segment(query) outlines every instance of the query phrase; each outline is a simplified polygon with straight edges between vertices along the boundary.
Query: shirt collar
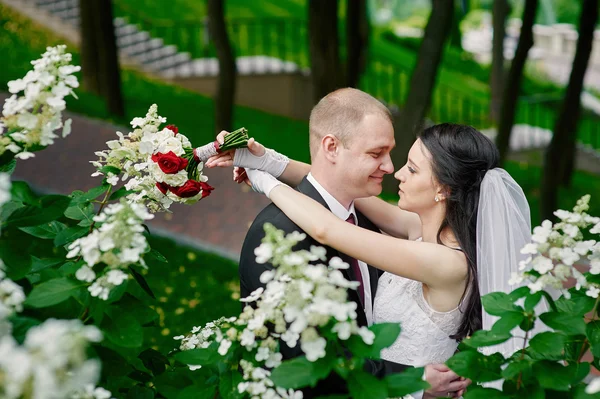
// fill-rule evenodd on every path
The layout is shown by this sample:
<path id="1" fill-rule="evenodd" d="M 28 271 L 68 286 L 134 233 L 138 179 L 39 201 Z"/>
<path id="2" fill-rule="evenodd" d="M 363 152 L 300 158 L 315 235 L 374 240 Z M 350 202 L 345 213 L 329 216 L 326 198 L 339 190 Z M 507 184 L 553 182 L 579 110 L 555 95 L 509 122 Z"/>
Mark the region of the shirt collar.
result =
<path id="1" fill-rule="evenodd" d="M 322 197 L 324 199 L 332 213 L 342 220 L 347 220 L 350 214 L 354 215 L 355 225 L 358 221 L 353 200 L 351 203 L 349 209 L 347 209 L 334 197 L 317 181 L 311 173 L 308 173 L 307 179 L 314 187 Z"/>

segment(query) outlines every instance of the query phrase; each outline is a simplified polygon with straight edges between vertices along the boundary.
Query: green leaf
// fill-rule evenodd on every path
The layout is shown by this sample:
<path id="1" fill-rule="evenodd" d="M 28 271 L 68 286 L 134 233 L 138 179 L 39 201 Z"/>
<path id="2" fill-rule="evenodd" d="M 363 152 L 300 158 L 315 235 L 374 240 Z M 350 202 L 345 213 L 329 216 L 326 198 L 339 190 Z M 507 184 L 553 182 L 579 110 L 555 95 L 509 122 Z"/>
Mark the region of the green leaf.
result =
<path id="1" fill-rule="evenodd" d="M 0 172 L 11 174 L 13 173 L 16 167 L 16 159 L 12 158 L 11 160 L 6 163 L 2 163 L 0 166 Z"/>
<path id="2" fill-rule="evenodd" d="M 166 371 L 166 366 L 171 365 L 167 357 L 161 353 L 153 349 L 149 348 L 139 354 L 138 356 L 142 361 L 145 367 L 149 370 L 156 376 L 161 374 Z"/>
<path id="3" fill-rule="evenodd" d="M 177 397 L 177 399 L 214 399 L 217 387 L 212 385 L 206 386 L 199 386 L 195 385 L 193 386 L 187 387 L 181 391 Z"/>
<path id="4" fill-rule="evenodd" d="M 99 186 L 91 188 L 91 189 L 84 193 L 80 196 L 80 199 L 84 201 L 90 201 L 95 199 L 106 192 L 111 186 L 108 184 L 104 184 Z"/>
<path id="5" fill-rule="evenodd" d="M 124 187 L 121 187 L 110 195 L 109 200 L 110 201 L 112 201 L 128 195 L 136 192 L 132 190 L 128 190 Z"/>
<path id="6" fill-rule="evenodd" d="M 168 261 L 161 253 L 154 249 L 151 249 L 146 255 L 145 253 L 145 257 L 149 257 L 148 256 L 159 261 L 159 262 L 168 263 Z"/>
<path id="7" fill-rule="evenodd" d="M 494 381 L 501 378 L 501 367 L 504 362 L 504 358 L 500 353 L 495 353 L 489 356 L 486 356 L 476 350 L 468 350 L 457 353 L 446 362 L 447 366 L 459 375 L 469 378 L 475 381 L 482 382 Z"/>
<path id="8" fill-rule="evenodd" d="M 106 175 L 108 175 L 108 173 L 111 173 L 115 175 L 119 175 L 121 173 L 121 169 L 120 169 L 116 167 L 106 165 L 97 170 Z"/>
<path id="9" fill-rule="evenodd" d="M 582 317 L 593 309 L 595 303 L 595 299 L 585 295 L 585 290 L 578 291 L 573 289 L 568 291 L 571 292 L 571 298 L 569 299 L 562 297 L 555 302 L 558 310 L 563 313 L 568 313 L 574 315 L 578 315 Z"/>
<path id="10" fill-rule="evenodd" d="M 552 310 L 556 312 L 558 310 L 554 300 L 550 294 L 545 291 L 541 291 L 544 297 Z"/>
<path id="11" fill-rule="evenodd" d="M 153 377 L 148 373 L 138 370 L 134 370 L 127 375 L 127 376 L 132 379 L 139 382 L 143 383 L 147 383 L 151 381 L 152 381 Z"/>
<path id="12" fill-rule="evenodd" d="M 12 325 L 12 333 L 15 339 L 21 344 L 22 344 L 25 338 L 27 332 L 30 328 L 41 324 L 41 321 L 28 317 L 22 317 L 18 316 L 16 317 L 11 317 L 10 321 Z"/>
<path id="13" fill-rule="evenodd" d="M 64 277 L 50 280 L 35 286 L 27 298 L 25 304 L 31 307 L 40 308 L 46 307 L 57 304 L 66 300 L 78 290 L 82 285 L 82 284 Z"/>
<path id="14" fill-rule="evenodd" d="M 156 298 L 150 287 L 145 279 L 143 275 L 137 272 L 134 267 L 130 266 L 129 265 L 129 269 L 133 276 L 136 281 L 140 286 L 151 298 L 156 299 Z"/>
<path id="15" fill-rule="evenodd" d="M 565 367 L 556 362 L 545 360 L 534 363 L 533 372 L 541 387 L 558 391 L 568 391 L 570 387 L 571 382 L 574 378 L 577 370 L 575 368 Z"/>
<path id="16" fill-rule="evenodd" d="M 369 329 L 376 335 L 372 345 L 365 344 L 361 337 L 356 335 L 351 336 L 346 342 L 346 345 L 354 355 L 361 357 L 374 358 L 380 358 L 380 351 L 394 343 L 400 333 L 401 329 L 399 323 L 382 323 L 372 325 Z"/>
<path id="17" fill-rule="evenodd" d="M 567 334 L 576 335 L 580 334 L 583 335 L 586 333 L 586 326 L 582 317 L 578 315 L 555 312 L 548 312 L 540 315 L 540 319 L 548 326 L 556 330 L 564 332 Z"/>
<path id="18" fill-rule="evenodd" d="M 31 270 L 32 260 L 28 250 L 29 244 L 18 238 L 20 237 L 7 237 L 7 233 L 3 232 L 3 236 L 0 242 L 0 257 L 6 265 L 8 277 L 15 281 L 20 279 L 27 275 Z"/>
<path id="19" fill-rule="evenodd" d="M 94 208 L 93 204 L 89 202 L 84 202 L 80 203 L 72 204 L 65 210 L 64 214 L 67 218 L 75 220 L 84 220 L 91 221 L 95 215 Z"/>
<path id="20" fill-rule="evenodd" d="M 31 256 L 32 262 L 31 272 L 38 272 L 44 269 L 51 267 L 56 266 L 63 263 L 65 259 L 59 258 L 48 258 L 40 259 L 34 256 Z"/>
<path id="21" fill-rule="evenodd" d="M 215 363 L 220 360 L 220 356 L 214 349 L 209 347 L 210 348 L 199 348 L 188 350 L 182 351 L 175 354 L 174 359 L 184 364 L 189 365 L 198 365 L 207 366 Z"/>
<path id="22" fill-rule="evenodd" d="M 530 295 L 530 290 L 528 287 L 524 286 L 525 287 L 520 287 L 514 290 L 510 293 L 507 295 L 509 296 L 513 303 L 519 299 L 527 296 Z"/>
<path id="23" fill-rule="evenodd" d="M 530 342 L 530 348 L 535 351 L 538 359 L 542 358 L 554 360 L 558 360 L 561 356 L 563 352 L 566 338 L 563 334 L 552 332 L 543 332 L 535 335 Z"/>
<path id="24" fill-rule="evenodd" d="M 467 339 L 463 340 L 463 343 L 474 348 L 476 348 L 495 345 L 506 341 L 513 336 L 509 333 L 499 333 L 495 331 L 477 330 L 471 337 Z"/>
<path id="25" fill-rule="evenodd" d="M 105 336 L 108 340 L 116 345 L 128 348 L 136 348 L 141 346 L 143 342 L 143 333 L 142 328 L 136 319 L 125 313 L 118 313 L 112 317 L 105 316 L 100 326 L 103 331 Z"/>
<path id="26" fill-rule="evenodd" d="M 501 398 L 503 399 L 511 397 L 496 389 L 480 387 L 481 386 L 475 386 L 469 387 L 464 397 L 466 399 L 499 399 Z"/>
<path id="27" fill-rule="evenodd" d="M 158 316 L 157 312 L 129 293 L 125 293 L 121 299 L 114 304 L 121 312 L 129 314 L 136 318 L 140 325 L 144 325 L 153 320 L 155 320 Z"/>
<path id="28" fill-rule="evenodd" d="M 12 200 L 1 206 L 0 207 L 0 221 L 3 225 L 7 219 L 17 210 L 25 207 L 21 202 Z"/>
<path id="29" fill-rule="evenodd" d="M 19 229 L 24 232 L 35 237 L 43 239 L 54 239 L 59 232 L 63 230 L 68 226 L 55 220 L 46 224 L 42 224 L 37 226 L 25 227 L 20 227 Z"/>
<path id="30" fill-rule="evenodd" d="M 350 374 L 348 381 L 348 388 L 353 399 L 386 399 L 388 395 L 387 389 L 385 381 L 380 380 L 368 373 L 362 370 L 353 370 Z"/>
<path id="31" fill-rule="evenodd" d="M 84 264 L 84 260 L 82 259 L 77 262 L 72 261 L 68 261 L 66 262 L 57 270 L 64 276 L 68 276 L 72 275 Z"/>
<path id="32" fill-rule="evenodd" d="M 524 317 L 523 313 L 517 312 L 507 312 L 498 320 L 494 324 L 491 329 L 493 331 L 499 334 L 509 333 L 517 326 L 521 323 Z"/>
<path id="33" fill-rule="evenodd" d="M 322 376 L 322 373 L 315 373 L 316 367 L 304 356 L 285 361 L 279 366 L 272 371 L 271 379 L 277 386 L 288 389 L 290 388 L 294 389 L 309 386 L 314 387 Z"/>
<path id="34" fill-rule="evenodd" d="M 502 376 L 506 379 L 517 379 L 520 373 L 522 376 L 521 380 L 529 380 L 532 374 L 532 362 L 526 358 L 521 360 L 517 360 L 509 363 L 506 368 L 502 370 Z"/>
<path id="35" fill-rule="evenodd" d="M 587 337 L 589 341 L 591 346 L 591 350 L 592 354 L 596 357 L 600 357 L 600 321 L 596 320 L 590 322 L 586 325 L 586 329 Z"/>
<path id="36" fill-rule="evenodd" d="M 82 237 L 88 234 L 90 228 L 81 227 L 73 226 L 75 227 L 70 227 L 63 230 L 57 234 L 54 240 L 54 246 L 59 247 L 69 244 Z"/>
<path id="37" fill-rule="evenodd" d="M 485 295 L 481 298 L 483 307 L 488 314 L 496 316 L 502 316 L 506 313 L 511 312 L 518 312 L 522 310 L 519 307 L 515 305 L 513 300 L 508 294 L 500 292 L 492 292 L 492 293 Z"/>
<path id="38" fill-rule="evenodd" d="M 542 298 L 543 294 L 540 292 L 536 292 L 536 293 L 528 295 L 525 300 L 524 306 L 526 311 L 532 311 Z"/>
<path id="39" fill-rule="evenodd" d="M 37 206 L 39 205 L 39 200 L 37 196 L 33 192 L 27 183 L 20 181 L 13 181 L 11 189 L 11 198 L 14 200 L 19 201 L 25 204 Z"/>
<path id="40" fill-rule="evenodd" d="M 136 385 L 128 390 L 127 394 L 126 399 L 153 399 L 154 397 L 154 391 L 151 389 L 144 386 Z"/>
<path id="41" fill-rule="evenodd" d="M 430 385 L 422 379 L 424 368 L 407 368 L 406 370 L 400 373 L 395 373 L 387 375 L 384 379 L 387 384 L 388 395 L 391 397 L 401 397 L 418 391 L 427 389 Z"/>
<path id="42" fill-rule="evenodd" d="M 14 211 L 7 219 L 5 223 L 6 226 L 13 226 L 17 227 L 32 226 L 49 223 L 52 221 L 61 217 L 68 206 L 70 202 L 70 198 L 65 196 L 57 195 L 48 195 L 40 198 L 40 207 L 34 206 L 25 206 Z"/>

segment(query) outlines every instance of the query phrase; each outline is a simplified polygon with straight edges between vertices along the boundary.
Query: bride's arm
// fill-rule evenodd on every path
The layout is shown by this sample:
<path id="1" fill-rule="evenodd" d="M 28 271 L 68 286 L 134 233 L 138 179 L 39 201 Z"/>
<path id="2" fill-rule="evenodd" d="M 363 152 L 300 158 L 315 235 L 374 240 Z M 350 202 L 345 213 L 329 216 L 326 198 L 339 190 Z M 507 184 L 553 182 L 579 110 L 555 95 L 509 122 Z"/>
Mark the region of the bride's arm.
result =
<path id="1" fill-rule="evenodd" d="M 270 191 L 269 196 L 274 203 L 295 223 L 308 234 L 320 243 L 334 248 L 348 255 L 361 260 L 379 269 L 401 276 L 422 282 L 433 288 L 438 287 L 444 288 L 464 280 L 467 271 L 458 252 L 440 245 L 399 239 L 379 234 L 350 224 L 339 219 L 316 201 L 284 185 L 278 185 Z"/>
<path id="2" fill-rule="evenodd" d="M 284 171 L 278 178 L 281 181 L 293 187 L 295 187 L 299 185 L 304 177 L 309 173 L 312 165 L 291 159 L 290 160 Z"/>
<path id="3" fill-rule="evenodd" d="M 421 221 L 417 214 L 403 210 L 377 197 L 370 197 L 355 200 L 356 208 L 361 212 L 381 230 L 386 233 L 394 237 L 409 239 L 414 240 L 421 236 Z"/>

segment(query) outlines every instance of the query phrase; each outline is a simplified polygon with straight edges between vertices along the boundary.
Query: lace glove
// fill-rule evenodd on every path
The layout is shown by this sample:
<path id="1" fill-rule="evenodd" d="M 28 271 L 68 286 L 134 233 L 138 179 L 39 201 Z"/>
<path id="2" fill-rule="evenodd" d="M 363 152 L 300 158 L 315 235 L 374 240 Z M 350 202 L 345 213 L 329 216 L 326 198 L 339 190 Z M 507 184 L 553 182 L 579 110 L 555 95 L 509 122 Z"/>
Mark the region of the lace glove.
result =
<path id="1" fill-rule="evenodd" d="M 271 149 L 265 149 L 265 154 L 258 156 L 254 155 L 246 148 L 239 149 L 236 149 L 233 161 L 234 166 L 242 167 L 248 169 L 253 169 L 266 172 L 276 178 L 280 176 L 283 173 L 289 162 L 289 158 L 286 156 Z"/>
<path id="2" fill-rule="evenodd" d="M 272 189 L 279 185 L 286 185 L 275 178 L 275 177 L 266 172 L 260 170 L 250 169 L 246 169 L 247 176 L 250 181 L 252 185 L 252 189 L 257 192 L 265 194 L 266 196 L 270 198 L 270 194 Z"/>
<path id="3" fill-rule="evenodd" d="M 218 154 L 219 150 L 219 142 L 215 140 L 215 141 L 200 147 L 195 148 L 194 151 L 195 156 L 202 162 L 205 163 L 210 157 Z"/>

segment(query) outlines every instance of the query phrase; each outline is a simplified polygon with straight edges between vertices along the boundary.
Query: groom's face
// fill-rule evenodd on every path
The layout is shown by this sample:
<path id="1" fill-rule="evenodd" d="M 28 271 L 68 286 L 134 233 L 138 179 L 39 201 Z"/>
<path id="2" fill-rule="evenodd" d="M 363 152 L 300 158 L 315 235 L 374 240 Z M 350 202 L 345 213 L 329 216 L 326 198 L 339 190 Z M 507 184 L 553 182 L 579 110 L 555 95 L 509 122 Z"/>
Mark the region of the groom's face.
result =
<path id="1" fill-rule="evenodd" d="M 393 173 L 394 168 L 389 154 L 395 145 L 393 126 L 387 118 L 373 113 L 365 116 L 356 129 L 347 147 L 342 146 L 339 159 L 340 177 L 344 182 L 345 189 L 352 198 L 361 198 L 380 194 L 382 190 L 383 175 Z"/>

